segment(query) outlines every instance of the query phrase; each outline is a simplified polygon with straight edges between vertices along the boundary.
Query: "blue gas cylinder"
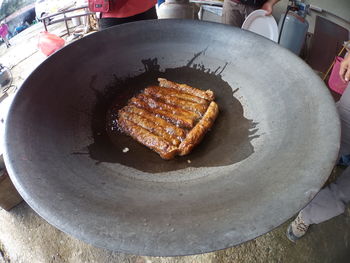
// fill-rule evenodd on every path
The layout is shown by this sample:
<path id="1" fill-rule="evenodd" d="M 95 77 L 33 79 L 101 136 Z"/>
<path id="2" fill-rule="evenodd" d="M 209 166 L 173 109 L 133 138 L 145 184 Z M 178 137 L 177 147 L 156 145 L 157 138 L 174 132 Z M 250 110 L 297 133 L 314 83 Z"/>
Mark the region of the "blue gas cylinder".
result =
<path id="1" fill-rule="evenodd" d="M 286 17 L 283 28 L 281 33 L 282 24 L 285 14 L 282 14 L 278 24 L 279 28 L 279 31 L 281 35 L 280 40 L 280 45 L 292 51 L 297 55 L 299 55 L 304 44 L 309 25 L 305 18 L 293 12 L 289 11 Z"/>

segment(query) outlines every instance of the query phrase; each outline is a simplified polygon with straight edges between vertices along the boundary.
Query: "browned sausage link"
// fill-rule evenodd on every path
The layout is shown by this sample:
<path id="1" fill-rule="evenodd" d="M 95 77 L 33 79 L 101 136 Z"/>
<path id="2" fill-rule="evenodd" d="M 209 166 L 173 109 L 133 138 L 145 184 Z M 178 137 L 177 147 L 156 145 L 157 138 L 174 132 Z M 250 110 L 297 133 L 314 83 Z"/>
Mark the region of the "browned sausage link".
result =
<path id="1" fill-rule="evenodd" d="M 130 102 L 138 107 L 143 108 L 154 114 L 163 118 L 180 127 L 190 129 L 194 126 L 194 124 L 193 120 L 179 116 L 173 114 L 169 112 L 155 108 L 151 108 L 148 104 L 143 101 L 135 97 L 130 100 Z"/>
<path id="2" fill-rule="evenodd" d="M 188 134 L 186 138 L 179 146 L 179 155 L 182 156 L 187 154 L 191 152 L 191 151 L 196 145 L 200 143 L 206 133 L 212 126 L 217 116 L 219 111 L 218 106 L 215 102 L 211 102 L 206 112 L 203 117 L 197 124 Z"/>
<path id="3" fill-rule="evenodd" d="M 155 123 L 156 123 L 171 135 L 173 135 L 181 139 L 181 140 L 185 138 L 186 134 L 186 132 L 182 129 L 174 125 L 159 117 L 157 117 L 151 113 L 144 109 L 131 105 L 130 105 L 123 108 L 123 111 L 131 112 L 132 113 L 137 114 Z"/>
<path id="4" fill-rule="evenodd" d="M 209 103 L 208 101 L 202 98 L 198 97 L 194 95 L 188 94 L 172 88 L 166 88 L 158 86 L 149 86 L 143 91 L 147 94 L 161 93 L 159 94 L 161 94 L 173 96 L 181 99 L 193 102 L 200 104 L 204 104 L 207 107 Z"/>
<path id="5" fill-rule="evenodd" d="M 181 84 L 170 81 L 163 78 L 158 78 L 159 83 L 161 87 L 176 89 L 188 94 L 194 95 L 201 98 L 205 99 L 209 101 L 213 101 L 215 99 L 214 94 L 211 90 L 204 91 L 202 90 L 197 89 L 185 84 Z"/>
<path id="6" fill-rule="evenodd" d="M 150 148 L 156 152 L 164 159 L 169 159 L 173 158 L 177 153 L 177 147 L 171 145 L 167 142 L 158 136 L 157 136 L 143 128 L 132 122 L 127 120 L 121 116 L 118 120 L 118 123 L 122 131 L 136 140 L 142 144 Z"/>
<path id="7" fill-rule="evenodd" d="M 178 146 L 180 143 L 180 139 L 179 141 L 176 137 L 169 134 L 161 127 L 159 126 L 155 123 L 139 115 L 121 110 L 120 112 L 119 110 L 119 115 L 120 117 L 136 123 L 143 128 L 166 140 L 166 141 L 171 143 L 173 145 Z"/>
<path id="8" fill-rule="evenodd" d="M 175 105 L 168 104 L 163 102 L 156 97 L 152 97 L 151 95 L 145 94 L 140 94 L 136 97 L 146 102 L 151 108 L 157 108 L 166 111 L 170 112 L 175 115 L 183 116 L 184 118 L 188 118 L 193 120 L 194 121 L 200 118 L 201 116 L 197 113 L 190 111 L 186 110 Z"/>
<path id="9" fill-rule="evenodd" d="M 170 104 L 175 106 L 180 107 L 186 110 L 194 112 L 200 115 L 201 116 L 204 114 L 207 108 L 207 105 L 200 104 L 188 101 L 172 96 L 166 94 L 162 94 L 154 92 L 152 92 L 152 96 L 153 96 L 160 99 L 164 101 L 166 101 L 167 104 Z M 151 92 L 150 90 L 149 93 Z"/>

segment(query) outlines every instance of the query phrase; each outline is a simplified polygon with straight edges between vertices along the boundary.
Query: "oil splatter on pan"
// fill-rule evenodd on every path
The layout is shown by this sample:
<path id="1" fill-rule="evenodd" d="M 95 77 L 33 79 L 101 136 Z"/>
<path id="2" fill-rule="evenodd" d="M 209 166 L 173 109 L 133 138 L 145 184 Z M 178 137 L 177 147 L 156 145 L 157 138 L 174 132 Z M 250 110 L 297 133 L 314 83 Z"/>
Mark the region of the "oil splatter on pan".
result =
<path id="1" fill-rule="evenodd" d="M 243 108 L 239 101 L 234 97 L 233 88 L 229 86 L 227 82 L 223 81 L 219 72 L 207 69 L 202 65 L 190 65 L 201 53 L 197 53 L 186 66 L 160 71 L 160 66 L 157 59 L 146 59 L 142 61 L 145 70 L 142 74 L 124 79 L 120 79 L 116 75 L 113 82 L 101 93 L 97 92 L 97 101 L 93 116 L 92 126 L 94 141 L 88 148 L 91 157 L 99 162 L 106 162 L 119 163 L 146 172 L 157 173 L 184 169 L 188 167 L 206 167 L 231 165 L 248 157 L 253 151 L 253 147 L 250 142 L 254 137 L 252 135 L 256 132 L 255 125 L 252 121 L 245 118 Z M 158 77 L 164 77 L 182 83 L 186 83 L 195 87 L 200 87 L 204 90 L 209 89 L 213 90 L 216 95 L 216 99 L 220 107 L 220 113 L 212 130 L 208 133 L 203 141 L 189 156 L 179 157 L 173 160 L 167 161 L 162 160 L 158 155 L 139 144 L 131 138 L 115 130 L 110 132 L 117 117 L 118 110 L 127 104 L 128 99 L 138 93 L 149 85 L 156 85 Z M 127 154 L 123 152 L 123 148 L 129 148 Z"/>

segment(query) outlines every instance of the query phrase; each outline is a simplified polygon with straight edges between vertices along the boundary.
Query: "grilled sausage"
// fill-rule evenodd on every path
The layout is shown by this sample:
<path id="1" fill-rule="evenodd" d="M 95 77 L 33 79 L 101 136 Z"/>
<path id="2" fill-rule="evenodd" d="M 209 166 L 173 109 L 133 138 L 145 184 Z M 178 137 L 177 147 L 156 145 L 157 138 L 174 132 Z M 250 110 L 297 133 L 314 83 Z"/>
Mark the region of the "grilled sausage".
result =
<path id="1" fill-rule="evenodd" d="M 170 159 L 175 157 L 175 155 L 185 155 L 191 152 L 194 147 L 200 143 L 206 133 L 212 126 L 218 114 L 218 106 L 213 100 L 215 95 L 210 91 L 205 91 L 199 90 L 184 84 L 179 84 L 160 78 L 159 81 L 162 87 L 154 86 L 148 87 L 141 93 L 129 100 L 129 104 L 118 111 L 118 125 L 121 131 L 132 137 L 137 141 L 155 151 L 164 159 Z"/>
<path id="2" fill-rule="evenodd" d="M 163 78 L 158 78 L 159 83 L 161 87 L 170 88 L 178 90 L 188 94 L 191 94 L 201 98 L 205 99 L 209 101 L 213 101 L 215 99 L 214 94 L 211 90 L 204 91 L 202 90 L 197 89 L 185 84 L 181 84 L 170 81 Z"/>
<path id="3" fill-rule="evenodd" d="M 142 144 L 146 146 L 156 152 L 164 159 L 172 159 L 176 155 L 178 150 L 177 147 L 171 145 L 166 141 L 160 137 L 139 126 L 133 122 L 121 117 L 118 120 L 118 122 L 120 129 L 129 135 Z"/>
<path id="4" fill-rule="evenodd" d="M 125 107 L 124 106 L 123 111 L 129 112 L 140 115 L 141 116 L 155 123 L 161 127 L 168 133 L 175 136 L 181 140 L 185 139 L 186 133 L 183 129 L 182 129 L 174 125 L 159 117 L 158 117 L 144 109 L 137 107 L 133 105 L 129 105 Z"/>
<path id="5" fill-rule="evenodd" d="M 164 93 L 156 92 L 158 91 L 151 89 L 145 90 L 148 94 L 160 99 L 171 105 L 175 106 L 180 107 L 185 110 L 194 112 L 201 116 L 204 114 L 207 108 L 207 105 L 203 104 L 199 104 L 191 101 L 184 100 L 174 96 L 168 95 L 165 91 Z"/>
<path id="6" fill-rule="evenodd" d="M 218 110 L 218 106 L 214 101 L 212 102 L 211 102 L 206 112 L 203 117 L 196 125 L 188 134 L 185 140 L 183 140 L 179 146 L 179 155 L 182 156 L 188 154 L 196 145 L 200 143 L 206 133 L 212 126 L 218 114 L 219 108 Z"/>
<path id="7" fill-rule="evenodd" d="M 136 97 L 147 103 L 151 108 L 155 108 L 170 112 L 171 113 L 175 115 L 181 116 L 185 118 L 191 119 L 195 121 L 200 118 L 200 115 L 194 112 L 192 112 L 176 106 L 162 102 L 161 100 L 146 94 L 140 94 Z"/>
<path id="8" fill-rule="evenodd" d="M 181 99 L 192 102 L 205 105 L 206 107 L 210 104 L 209 103 L 207 100 L 200 97 L 185 93 L 182 92 L 178 90 L 172 88 L 168 88 L 157 86 L 148 86 L 144 91 L 144 93 L 152 95 L 156 94 L 167 95 L 175 97 Z"/>
<path id="9" fill-rule="evenodd" d="M 167 120 L 176 125 L 180 127 L 190 129 L 194 126 L 194 122 L 190 119 L 185 117 L 176 115 L 171 113 L 157 108 L 153 108 L 148 105 L 147 103 L 142 100 L 138 98 L 133 97 L 130 101 L 130 102 L 138 107 L 145 109 L 151 112 L 157 116 L 159 116 L 166 120 Z"/>
<path id="10" fill-rule="evenodd" d="M 156 135 L 159 136 L 168 142 L 170 142 L 172 145 L 177 146 L 180 144 L 180 140 L 175 136 L 171 135 L 164 130 L 161 126 L 159 126 L 155 123 L 139 115 L 125 111 L 120 111 L 119 114 L 119 118 L 126 119 L 135 123 L 136 123 L 143 128 Z"/>

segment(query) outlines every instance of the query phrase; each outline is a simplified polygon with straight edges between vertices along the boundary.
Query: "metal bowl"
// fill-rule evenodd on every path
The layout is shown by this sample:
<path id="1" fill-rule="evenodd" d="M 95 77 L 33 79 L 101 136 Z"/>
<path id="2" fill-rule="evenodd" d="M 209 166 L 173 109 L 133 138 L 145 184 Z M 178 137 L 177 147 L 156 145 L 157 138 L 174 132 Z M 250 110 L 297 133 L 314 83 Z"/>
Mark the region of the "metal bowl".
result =
<path id="1" fill-rule="evenodd" d="M 131 23 L 99 32 L 69 45 L 50 57 L 30 75 L 18 92 L 11 107 L 6 125 L 6 166 L 17 189 L 29 205 L 47 221 L 61 230 L 94 245 L 121 252 L 144 255 L 161 256 L 185 255 L 212 251 L 236 245 L 266 233 L 284 222 L 310 201 L 326 181 L 337 157 L 340 136 L 339 123 L 334 103 L 324 84 L 302 60 L 273 42 L 252 33 L 220 24 L 181 20 L 163 20 Z M 156 154 L 120 134 L 114 138 L 106 136 L 106 112 L 113 102 L 123 104 L 134 91 L 154 82 L 159 75 L 174 81 L 183 82 L 199 88 L 212 88 L 216 94 L 221 113 L 217 122 L 198 148 L 191 155 L 168 162 L 161 160 Z"/>

